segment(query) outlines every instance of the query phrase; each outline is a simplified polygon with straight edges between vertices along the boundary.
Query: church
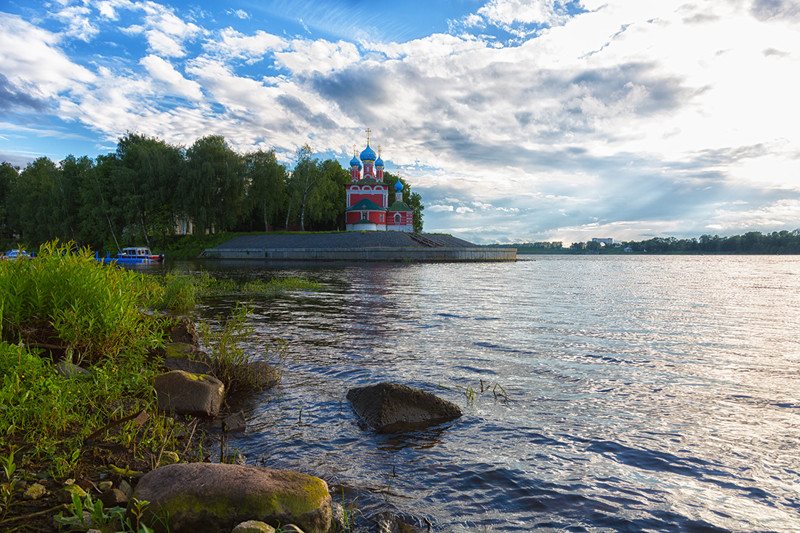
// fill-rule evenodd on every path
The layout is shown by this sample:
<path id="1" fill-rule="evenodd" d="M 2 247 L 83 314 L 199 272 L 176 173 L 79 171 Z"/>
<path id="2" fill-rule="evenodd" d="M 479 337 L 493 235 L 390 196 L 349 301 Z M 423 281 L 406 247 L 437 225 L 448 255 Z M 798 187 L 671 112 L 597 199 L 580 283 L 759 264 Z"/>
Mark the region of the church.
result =
<path id="1" fill-rule="evenodd" d="M 367 145 L 358 158 L 355 154 L 350 162 L 351 182 L 346 185 L 346 231 L 394 231 L 413 232 L 413 210 L 402 199 L 403 184 L 398 180 L 394 187 L 396 201 L 388 206 L 389 186 L 384 181 L 384 164 L 382 159 L 369 145 L 369 130 L 367 130 Z"/>

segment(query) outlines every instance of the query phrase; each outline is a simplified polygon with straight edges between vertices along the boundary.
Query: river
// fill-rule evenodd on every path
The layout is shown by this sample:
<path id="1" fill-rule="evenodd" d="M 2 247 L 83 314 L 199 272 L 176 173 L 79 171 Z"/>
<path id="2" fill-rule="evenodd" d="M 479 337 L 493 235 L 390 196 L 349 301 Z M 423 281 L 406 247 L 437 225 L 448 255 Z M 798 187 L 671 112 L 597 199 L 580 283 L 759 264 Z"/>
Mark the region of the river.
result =
<path id="1" fill-rule="evenodd" d="M 514 263 L 430 264 L 266 264 L 259 262 L 178 263 L 173 268 L 213 270 L 219 276 L 266 279 L 276 276 L 301 276 L 321 282 L 322 290 L 253 301 L 251 319 L 257 334 L 248 345 L 254 354 L 276 338 L 286 339 L 289 349 L 281 385 L 252 399 L 244 406 L 249 429 L 229 442 L 253 464 L 298 470 L 325 478 L 338 499 L 368 517 L 388 510 L 423 528 L 441 532 L 522 531 L 798 531 L 800 523 L 800 258 L 780 256 L 566 256 L 522 256 Z M 361 422 L 345 398 L 348 388 L 390 380 L 427 390 L 459 405 L 465 415 L 452 423 L 412 434 L 378 435 Z M 206 301 L 196 309 L 196 317 L 210 320 L 231 310 L 234 300 Z"/>

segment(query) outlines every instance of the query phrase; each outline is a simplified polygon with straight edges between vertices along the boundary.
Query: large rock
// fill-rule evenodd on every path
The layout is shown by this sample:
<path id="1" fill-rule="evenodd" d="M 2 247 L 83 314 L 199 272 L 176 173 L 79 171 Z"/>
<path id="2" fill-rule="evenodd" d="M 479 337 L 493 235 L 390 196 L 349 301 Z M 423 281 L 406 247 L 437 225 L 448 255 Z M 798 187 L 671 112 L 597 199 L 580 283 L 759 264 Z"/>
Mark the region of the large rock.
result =
<path id="1" fill-rule="evenodd" d="M 364 421 L 379 432 L 396 432 L 416 429 L 452 420 L 463 415 L 459 407 L 430 393 L 403 385 L 392 383 L 381 383 L 376 385 L 349 389 L 347 398 Z"/>
<path id="2" fill-rule="evenodd" d="M 133 496 L 136 500 L 149 502 L 144 523 L 160 531 L 166 530 L 158 519 L 168 515 L 169 531 L 173 533 L 229 532 L 239 523 L 249 520 L 261 521 L 274 526 L 296 523 L 305 533 L 327 533 L 331 524 L 331 498 L 325 481 L 302 473 L 249 466 L 217 463 L 183 463 L 159 468 L 148 473 L 140 481 Z"/>
<path id="3" fill-rule="evenodd" d="M 160 409 L 178 414 L 184 414 L 208 416 L 215 416 L 219 413 L 224 397 L 224 385 L 215 377 L 203 374 L 194 374 L 179 370 L 156 376 L 154 385 Z"/>

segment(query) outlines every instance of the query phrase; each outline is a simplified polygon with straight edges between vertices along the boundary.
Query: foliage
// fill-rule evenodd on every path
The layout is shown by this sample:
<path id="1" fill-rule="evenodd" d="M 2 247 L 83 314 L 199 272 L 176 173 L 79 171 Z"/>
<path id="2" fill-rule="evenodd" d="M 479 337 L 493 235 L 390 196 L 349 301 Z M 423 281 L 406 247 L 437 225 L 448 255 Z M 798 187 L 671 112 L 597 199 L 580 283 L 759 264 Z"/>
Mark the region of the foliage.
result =
<path id="1" fill-rule="evenodd" d="M 132 271 L 105 266 L 95 261 L 89 250 L 78 250 L 71 244 L 45 243 L 41 249 L 36 260 L 5 261 L 0 266 L 0 305 L 2 309 L 2 331 L 6 340 L 13 341 L 22 338 L 35 344 L 40 342 L 51 343 L 53 339 L 38 339 L 33 336 L 50 327 L 76 363 L 84 359 L 96 362 L 104 358 L 113 359 L 124 350 L 131 349 L 139 353 L 156 346 L 161 342 L 156 333 L 156 318 L 141 311 L 155 299 L 158 286 L 143 276 Z"/>
<path id="2" fill-rule="evenodd" d="M 256 390 L 261 387 L 263 377 L 251 371 L 250 363 L 251 359 L 245 348 L 247 342 L 253 333 L 253 328 L 249 321 L 250 307 L 245 304 L 237 303 L 236 307 L 228 318 L 221 322 L 221 327 L 215 329 L 205 322 L 199 325 L 200 334 L 204 344 L 209 347 L 215 376 L 222 381 L 227 391 L 246 390 Z M 286 342 L 279 340 L 272 345 L 268 345 L 265 349 L 264 360 L 269 363 L 281 363 L 285 357 L 287 352 Z"/>
<path id="3" fill-rule="evenodd" d="M 21 170 L 6 162 L 0 163 L 0 246 L 7 247 L 20 242 L 37 245 L 50 240 L 73 241 L 96 250 L 112 250 L 145 243 L 155 250 L 171 243 L 169 238 L 187 231 L 198 237 L 221 232 L 269 231 L 281 226 L 319 231 L 340 230 L 344 228 L 345 188 L 350 175 L 336 160 L 311 158 L 311 147 L 306 145 L 298 150 L 296 163 L 291 171 L 279 163 L 273 150 L 239 154 L 233 151 L 222 136 L 204 136 L 186 149 L 155 138 L 129 132 L 118 140 L 115 152 L 94 158 L 69 156 L 58 164 L 45 157 L 38 158 Z M 414 210 L 415 231 L 422 231 L 423 209 L 420 195 L 411 191 L 404 181 L 403 201 Z M 393 185 L 399 178 L 387 172 L 383 177 L 390 186 L 389 197 L 394 198 Z"/>
<path id="4" fill-rule="evenodd" d="M 67 526 L 72 530 L 88 530 L 84 512 L 88 513 L 91 528 L 97 530 L 105 530 L 110 527 L 115 531 L 119 531 L 123 533 L 152 533 L 154 530 L 139 522 L 144 509 L 150 502 L 142 502 L 135 500 L 130 503 L 132 511 L 132 518 L 126 516 L 126 509 L 118 506 L 108 509 L 104 508 L 102 501 L 93 501 L 89 494 L 82 501 L 79 496 L 73 493 L 71 503 L 66 510 L 70 513 L 65 516 L 63 512 L 54 517 L 55 522 L 63 526 Z"/>

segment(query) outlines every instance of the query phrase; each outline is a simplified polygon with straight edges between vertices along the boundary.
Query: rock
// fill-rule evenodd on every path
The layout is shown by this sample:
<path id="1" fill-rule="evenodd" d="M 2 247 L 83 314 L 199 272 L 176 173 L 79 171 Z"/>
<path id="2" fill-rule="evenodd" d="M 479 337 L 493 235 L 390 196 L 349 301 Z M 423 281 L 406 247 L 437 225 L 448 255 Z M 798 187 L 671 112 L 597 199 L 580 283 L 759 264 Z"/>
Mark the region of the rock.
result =
<path id="1" fill-rule="evenodd" d="M 113 488 L 113 482 L 109 480 L 103 480 L 105 481 L 100 481 L 97 485 L 97 487 L 100 492 L 104 492 Z"/>
<path id="2" fill-rule="evenodd" d="M 276 533 L 275 528 L 261 521 L 250 520 L 239 524 L 232 530 L 232 533 Z"/>
<path id="3" fill-rule="evenodd" d="M 168 515 L 171 533 L 228 532 L 236 525 L 246 520 L 258 520 L 272 525 L 297 524 L 307 533 L 327 533 L 331 523 L 331 499 L 326 483 L 321 479 L 300 473 L 251 466 L 216 463 L 183 463 L 159 468 L 148 473 L 138 483 L 133 498 L 150 502 L 146 510 L 144 523 L 161 531 L 160 518 Z"/>
<path id="4" fill-rule="evenodd" d="M 254 361 L 249 364 L 249 371 L 251 375 L 258 378 L 258 387 L 262 389 L 266 389 L 276 386 L 280 381 L 280 374 L 272 365 L 265 361 Z"/>
<path id="5" fill-rule="evenodd" d="M 87 370 L 79 366 L 67 361 L 61 361 L 55 365 L 55 369 L 59 375 L 67 378 L 76 377 L 92 377 L 92 374 Z"/>
<path id="6" fill-rule="evenodd" d="M 245 431 L 246 427 L 246 421 L 243 412 L 239 411 L 230 415 L 223 419 L 222 423 L 224 431 L 229 432 L 241 432 Z"/>
<path id="7" fill-rule="evenodd" d="M 403 385 L 391 383 L 382 383 L 375 385 L 350 389 L 347 394 L 347 398 L 364 421 L 379 432 L 394 432 L 416 429 L 456 419 L 463 414 L 459 407 L 430 393 Z"/>
<path id="8" fill-rule="evenodd" d="M 129 500 L 132 496 L 133 492 L 133 488 L 131 486 L 127 481 L 123 479 L 119 482 L 118 489 L 123 492 L 123 493 Z"/>
<path id="9" fill-rule="evenodd" d="M 419 529 L 406 523 L 396 516 L 389 512 L 385 512 L 377 515 L 375 519 L 376 525 L 376 533 L 421 533 L 423 532 Z"/>
<path id="10" fill-rule="evenodd" d="M 184 343 L 192 345 L 195 348 L 199 347 L 199 336 L 196 325 L 189 317 L 179 317 L 175 323 L 170 328 L 168 335 L 172 342 L 177 343 Z"/>
<path id="11" fill-rule="evenodd" d="M 129 501 L 129 497 L 121 490 L 117 488 L 112 488 L 101 493 L 100 498 L 104 506 L 108 508 L 118 506 L 126 506 Z"/>
<path id="12" fill-rule="evenodd" d="M 34 483 L 25 489 L 23 497 L 28 500 L 36 500 L 44 496 L 47 492 L 46 488 L 42 485 L 38 483 Z"/>
<path id="13" fill-rule="evenodd" d="M 289 524 L 285 526 L 281 526 L 281 533 L 304 533 L 302 529 L 297 526 L 293 524 Z"/>
<path id="14" fill-rule="evenodd" d="M 167 373 L 156 377 L 154 385 L 160 409 L 178 414 L 184 414 L 210 416 L 216 416 L 219 412 L 224 396 L 224 385 L 217 378 L 204 374 L 194 374 L 178 370 Z"/>
<path id="15" fill-rule="evenodd" d="M 194 346 L 184 343 L 170 343 L 165 345 L 165 352 L 163 365 L 170 370 L 182 370 L 189 373 L 212 374 L 212 365 L 210 360 L 204 352 L 197 350 Z"/>

